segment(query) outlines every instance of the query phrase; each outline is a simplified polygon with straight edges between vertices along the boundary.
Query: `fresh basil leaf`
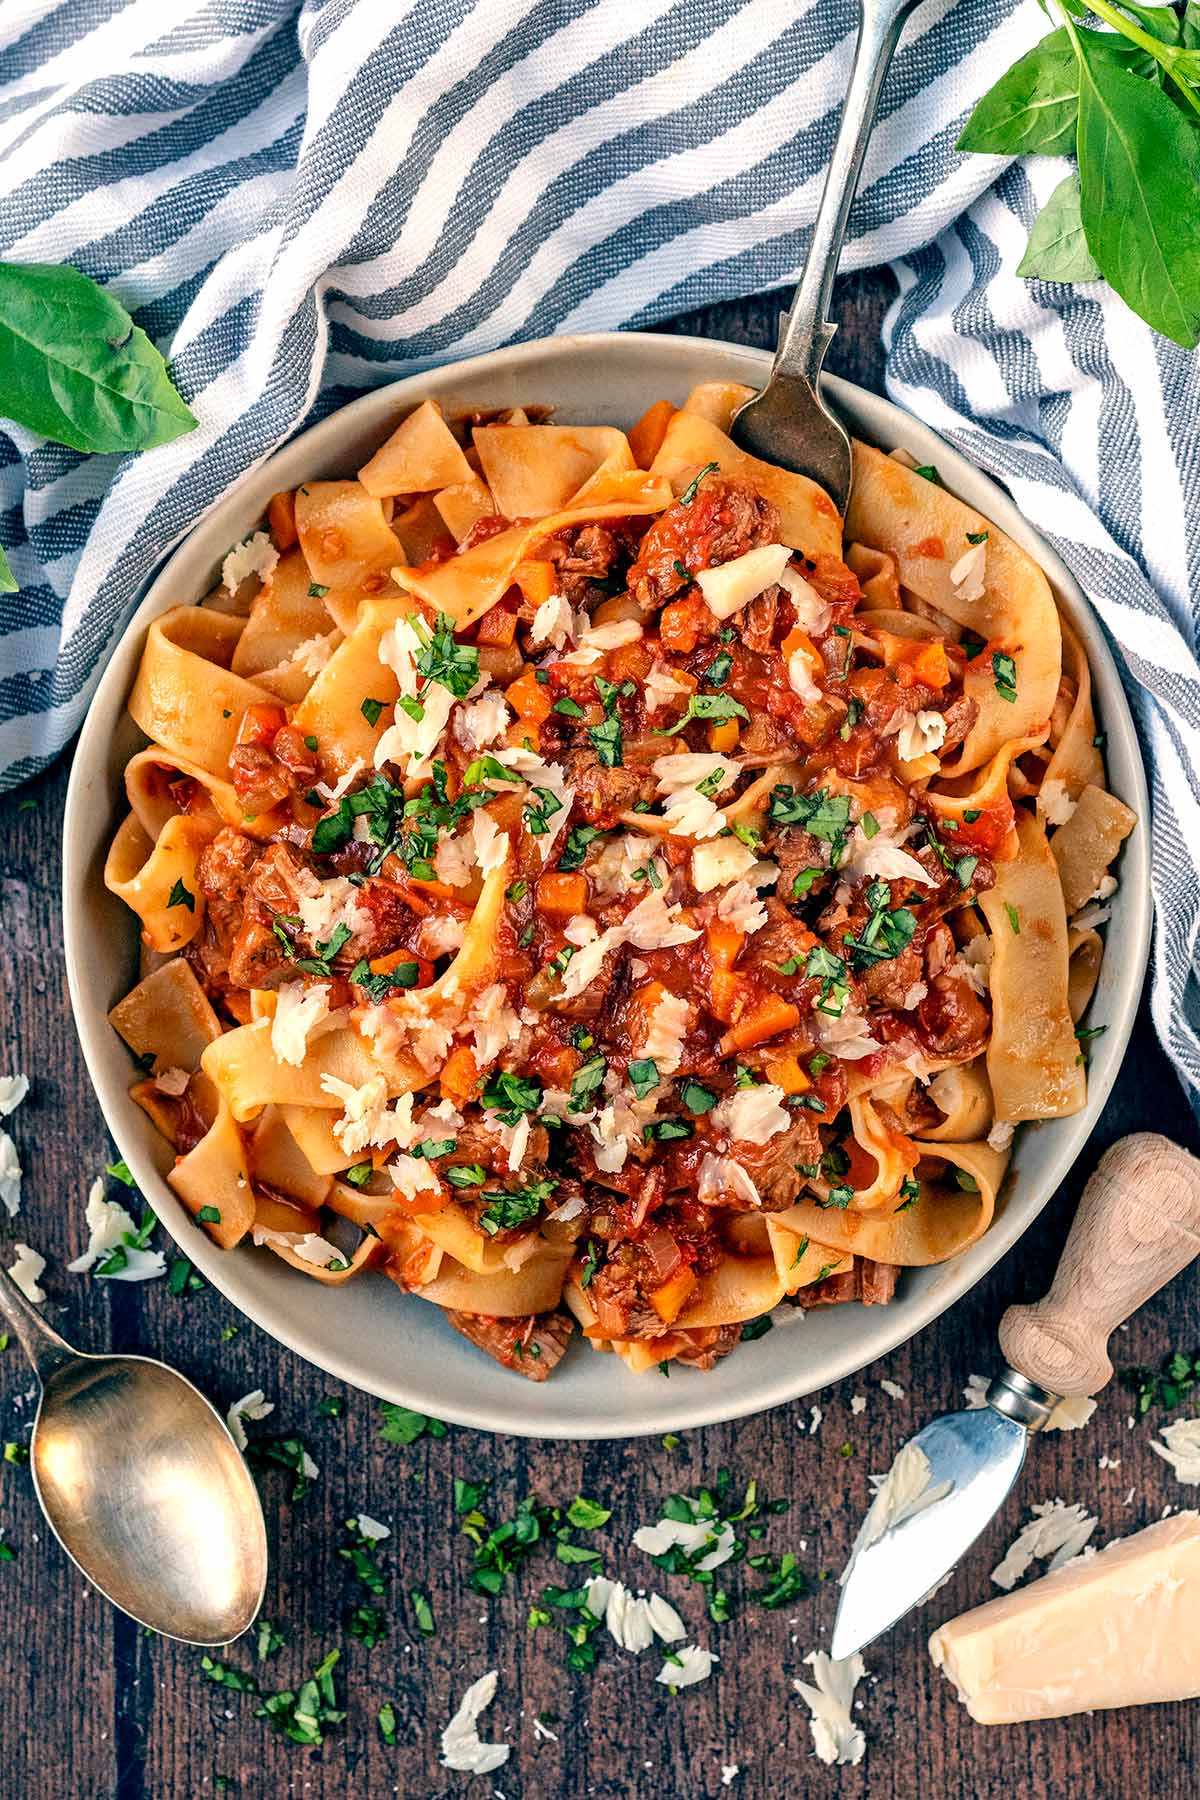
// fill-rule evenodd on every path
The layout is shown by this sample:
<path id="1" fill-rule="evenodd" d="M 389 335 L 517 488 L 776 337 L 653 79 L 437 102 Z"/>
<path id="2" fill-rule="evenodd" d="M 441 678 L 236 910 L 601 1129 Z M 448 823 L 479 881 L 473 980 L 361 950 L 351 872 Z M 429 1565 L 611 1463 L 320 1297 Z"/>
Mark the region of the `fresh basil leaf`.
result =
<path id="1" fill-rule="evenodd" d="M 1071 173 L 1054 191 L 1037 217 L 1024 255 L 1017 271 L 1020 276 L 1067 283 L 1092 281 L 1100 278 L 1100 271 L 1088 247 L 1081 220 L 1081 193 L 1078 173 Z"/>
<path id="2" fill-rule="evenodd" d="M 18 592 L 19 585 L 14 577 L 3 546 L 0 544 L 0 592 Z"/>
<path id="3" fill-rule="evenodd" d="M 0 414 L 43 437 L 86 453 L 137 451 L 165 444 L 196 427 L 196 420 L 171 383 L 163 357 L 114 295 L 71 266 L 0 263 Z"/>
<path id="4" fill-rule="evenodd" d="M 1168 339 L 1190 349 L 1200 341 L 1200 210 L 1195 202 L 1200 183 L 1200 139 L 1194 126 L 1160 88 L 1133 75 L 1094 47 L 1103 40 L 1080 30 L 1082 69 L 1079 104 L 1078 155 L 1082 189 L 1081 216 L 1089 247 L 1105 279 L 1138 315 Z"/>
<path id="5" fill-rule="evenodd" d="M 1073 150 L 1078 94 L 1078 62 L 1066 28 L 1060 28 L 1042 40 L 1010 67 L 976 106 L 955 147 L 961 151 L 1000 154 L 1069 154 Z"/>
<path id="6" fill-rule="evenodd" d="M 1075 152 L 1080 75 L 1078 59 L 1066 28 L 1059 28 L 1019 59 L 978 104 L 957 143 L 958 150 L 1009 155 L 1028 154 L 1057 155 Z M 1094 54 L 1114 68 L 1131 70 L 1142 75 L 1152 70 L 1151 60 L 1141 49 L 1118 38 L 1088 33 L 1089 46 L 1098 46 Z"/>

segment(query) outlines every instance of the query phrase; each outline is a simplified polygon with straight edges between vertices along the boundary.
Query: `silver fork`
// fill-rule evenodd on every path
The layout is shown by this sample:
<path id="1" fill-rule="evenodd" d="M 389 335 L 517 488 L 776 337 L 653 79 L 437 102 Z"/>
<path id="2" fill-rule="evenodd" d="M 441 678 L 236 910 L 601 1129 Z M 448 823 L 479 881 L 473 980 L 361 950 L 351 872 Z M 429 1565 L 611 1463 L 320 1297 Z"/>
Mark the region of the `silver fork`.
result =
<path id="1" fill-rule="evenodd" d="M 888 67 L 905 20 L 920 0 L 861 0 L 859 32 L 843 111 L 803 273 L 788 313 L 781 315 L 778 345 L 772 370 L 764 388 L 735 414 L 730 434 L 737 445 L 757 457 L 807 475 L 822 485 L 843 515 L 849 498 L 852 474 L 850 438 L 839 420 L 821 396 L 818 378 L 837 325 L 828 318 L 833 286 L 851 207 Z"/>

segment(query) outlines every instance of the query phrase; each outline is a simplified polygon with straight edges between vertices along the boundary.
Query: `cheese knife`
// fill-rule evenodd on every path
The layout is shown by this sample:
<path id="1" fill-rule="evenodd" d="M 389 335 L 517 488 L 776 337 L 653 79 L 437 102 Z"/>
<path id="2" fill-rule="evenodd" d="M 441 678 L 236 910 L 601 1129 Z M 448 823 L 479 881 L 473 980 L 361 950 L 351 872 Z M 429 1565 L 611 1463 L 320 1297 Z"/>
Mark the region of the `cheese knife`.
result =
<path id="1" fill-rule="evenodd" d="M 943 1416 L 924 1428 L 899 1453 L 883 1492 L 867 1515 L 844 1576 L 831 1647 L 834 1659 L 846 1659 L 878 1637 L 912 1609 L 952 1570 L 1001 1507 L 1019 1475 L 1031 1437 L 1043 1428 L 1060 1398 L 1093 1396 L 1114 1374 L 1106 1346 L 1111 1333 L 1200 1253 L 1200 1161 L 1158 1134 L 1142 1133 L 1121 1139 L 1106 1152 L 1084 1190 L 1050 1290 L 1037 1305 L 1009 1307 L 1000 1323 L 999 1342 L 1007 1364 L 989 1385 L 984 1407 Z"/>

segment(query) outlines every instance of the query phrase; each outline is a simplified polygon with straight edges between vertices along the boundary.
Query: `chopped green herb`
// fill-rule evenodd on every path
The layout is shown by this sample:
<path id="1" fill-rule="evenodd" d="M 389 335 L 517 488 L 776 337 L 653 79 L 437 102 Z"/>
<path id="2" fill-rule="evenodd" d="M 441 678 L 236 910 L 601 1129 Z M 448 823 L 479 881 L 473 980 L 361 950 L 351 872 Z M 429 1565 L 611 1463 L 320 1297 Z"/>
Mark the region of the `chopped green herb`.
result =
<path id="1" fill-rule="evenodd" d="M 167 902 L 168 909 L 182 904 L 190 911 L 194 913 L 195 909 L 195 895 L 189 891 L 181 879 L 176 879 L 171 888 Z"/>
<path id="2" fill-rule="evenodd" d="M 993 654 L 992 661 L 995 689 L 1000 698 L 1013 704 L 1017 698 L 1017 674 L 1015 662 L 1011 655 L 999 652 Z"/>
<path id="3" fill-rule="evenodd" d="M 1005 910 L 1011 930 L 1014 935 L 1020 935 L 1021 929 L 1019 914 L 1017 909 L 1013 904 L 1005 902 Z"/>
<path id="4" fill-rule="evenodd" d="M 410 1592 L 410 1596 L 416 1628 L 421 1635 L 431 1639 L 436 1633 L 436 1629 L 431 1602 L 427 1594 L 419 1588 L 413 1588 Z"/>
<path id="5" fill-rule="evenodd" d="M 553 702 L 552 711 L 563 716 L 574 718 L 582 718 L 586 716 L 585 709 L 569 696 L 564 696 Z"/>
<path id="6" fill-rule="evenodd" d="M 265 1698 L 254 1716 L 265 1718 L 272 1727 L 294 1742 L 303 1745 L 321 1745 L 324 1741 L 324 1727 L 343 1722 L 346 1712 L 337 1708 L 332 1673 L 341 1653 L 335 1649 L 323 1660 L 311 1678 L 302 1683 L 298 1691 L 287 1690 Z"/>
<path id="7" fill-rule="evenodd" d="M 442 1421 L 402 1406 L 384 1402 L 381 1408 L 383 1420 L 379 1433 L 382 1440 L 388 1443 L 407 1446 L 426 1434 L 432 1438 L 444 1438 L 448 1429 Z"/>
<path id="8" fill-rule="evenodd" d="M 371 727 L 376 726 L 379 718 L 385 707 L 386 702 L 373 698 L 366 698 L 361 702 L 360 709 L 361 713 Z"/>
<path id="9" fill-rule="evenodd" d="M 945 485 L 935 465 L 922 465 L 915 468 L 912 472 L 935 485 L 941 487 Z"/>
<path id="10" fill-rule="evenodd" d="M 485 1169 L 479 1164 L 467 1164 L 449 1167 L 443 1171 L 444 1176 L 451 1186 L 461 1189 L 482 1185 L 487 1178 Z"/>
<path id="11" fill-rule="evenodd" d="M 269 1619 L 260 1617 L 257 1628 L 257 1658 L 260 1663 L 265 1661 L 283 1647 L 286 1641 L 284 1635 L 278 1631 Z"/>
<path id="12" fill-rule="evenodd" d="M 732 657 L 728 651 L 720 651 L 702 674 L 702 679 L 711 685 L 719 687 L 723 686 L 728 677 L 732 667 Z"/>
<path id="13" fill-rule="evenodd" d="M 694 719 L 720 722 L 735 718 L 749 720 L 748 709 L 740 702 L 722 694 L 710 695 L 692 693 L 689 697 L 685 713 L 669 728 L 655 728 L 655 735 L 675 735 Z"/>
<path id="14" fill-rule="evenodd" d="M 606 1059 L 600 1054 L 586 1062 L 576 1071 L 571 1083 L 568 1111 L 577 1113 L 586 1110 L 602 1086 L 608 1067 Z"/>
<path id="15" fill-rule="evenodd" d="M 360 1162 L 348 1168 L 344 1173 L 342 1178 L 353 1186 L 359 1189 L 365 1188 L 371 1179 L 374 1172 L 374 1165 L 369 1159 Z"/>
<path id="16" fill-rule="evenodd" d="M 385 1702 L 379 1709 L 377 1716 L 377 1722 L 380 1736 L 385 1745 L 394 1746 L 398 1743 L 396 1712 L 391 1702 Z"/>
<path id="17" fill-rule="evenodd" d="M 220 1223 L 222 1215 L 219 1209 L 210 1205 L 205 1205 L 198 1209 L 196 1216 L 197 1220 L 202 1223 Z"/>
<path id="18" fill-rule="evenodd" d="M 679 498 L 679 505 L 689 507 L 695 500 L 701 481 L 708 475 L 719 470 L 719 463 L 711 462 L 702 468 L 682 493 Z"/>
<path id="19" fill-rule="evenodd" d="M 694 1079 L 687 1079 L 681 1084 L 680 1091 L 681 1103 L 694 1115 L 704 1115 L 716 1105 L 717 1096 Z"/>

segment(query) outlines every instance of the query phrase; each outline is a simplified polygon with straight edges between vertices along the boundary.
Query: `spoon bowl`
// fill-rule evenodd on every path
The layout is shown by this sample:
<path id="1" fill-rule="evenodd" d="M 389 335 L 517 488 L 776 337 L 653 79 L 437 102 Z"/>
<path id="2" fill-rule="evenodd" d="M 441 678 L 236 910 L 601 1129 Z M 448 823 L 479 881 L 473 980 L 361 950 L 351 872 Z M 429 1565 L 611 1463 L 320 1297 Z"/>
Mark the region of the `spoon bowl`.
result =
<path id="1" fill-rule="evenodd" d="M 38 1501 L 59 1542 L 90 1582 L 133 1619 L 165 1636 L 208 1647 L 226 1644 L 250 1627 L 262 1603 L 267 1571 L 266 1529 L 254 1481 L 222 1418 L 186 1377 L 155 1359 L 131 1355 L 87 1355 L 74 1350 L 49 1327 L 6 1274 L 0 1270 L 0 1311 L 13 1327 L 43 1383 L 29 1454 Z"/>

